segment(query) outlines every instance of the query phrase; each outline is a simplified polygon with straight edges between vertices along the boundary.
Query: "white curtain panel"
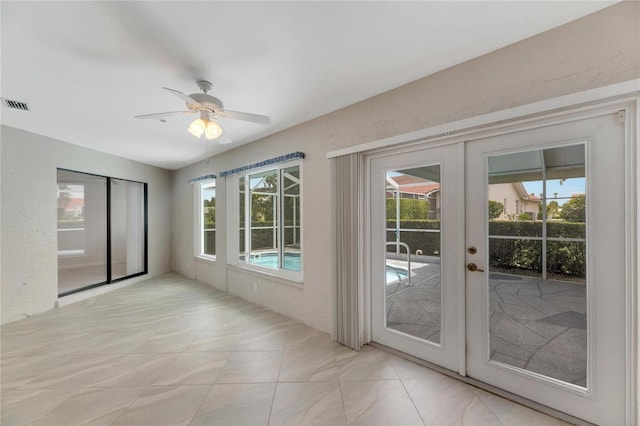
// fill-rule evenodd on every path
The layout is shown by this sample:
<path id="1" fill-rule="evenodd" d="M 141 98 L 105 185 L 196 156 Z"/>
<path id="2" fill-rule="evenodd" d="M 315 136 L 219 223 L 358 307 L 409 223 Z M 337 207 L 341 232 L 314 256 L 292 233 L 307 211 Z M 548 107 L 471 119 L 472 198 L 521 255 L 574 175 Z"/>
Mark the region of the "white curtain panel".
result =
<path id="1" fill-rule="evenodd" d="M 359 215 L 360 183 L 360 157 L 358 153 L 332 158 L 334 204 L 335 212 L 334 260 L 335 270 L 336 336 L 337 342 L 355 350 L 359 350 L 361 345 L 359 320 L 360 316 L 359 261 L 360 252 L 359 243 L 359 230 L 360 226 Z"/>

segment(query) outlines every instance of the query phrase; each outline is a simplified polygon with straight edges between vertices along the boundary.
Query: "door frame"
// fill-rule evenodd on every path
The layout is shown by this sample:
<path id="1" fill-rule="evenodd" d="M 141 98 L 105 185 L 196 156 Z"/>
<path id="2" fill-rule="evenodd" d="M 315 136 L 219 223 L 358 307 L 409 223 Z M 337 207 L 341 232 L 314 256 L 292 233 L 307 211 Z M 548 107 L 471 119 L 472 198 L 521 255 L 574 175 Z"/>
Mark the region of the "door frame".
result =
<path id="1" fill-rule="evenodd" d="M 542 101 L 548 108 L 533 114 L 516 116 L 504 121 L 498 121 L 504 112 L 494 113 L 496 119 L 481 126 L 469 126 L 468 120 L 450 125 L 451 130 L 444 133 L 420 138 L 414 133 L 398 136 L 392 146 L 384 145 L 381 149 L 368 144 L 372 149 L 363 152 L 362 182 L 360 247 L 363 247 L 360 280 L 359 286 L 362 290 L 363 304 L 363 319 L 359 327 L 365 343 L 370 342 L 372 335 L 371 298 L 371 255 L 370 242 L 371 217 L 368 207 L 370 203 L 370 182 L 371 160 L 377 157 L 401 153 L 407 153 L 434 147 L 498 136 L 600 116 L 607 113 L 618 113 L 625 125 L 624 138 L 625 164 L 625 211 L 611 213 L 625 216 L 626 239 L 625 244 L 625 305 L 626 407 L 627 422 L 634 425 L 640 417 L 640 409 L 637 399 L 640 394 L 638 375 L 638 366 L 640 359 L 638 344 L 640 330 L 639 317 L 640 295 L 636 284 L 640 273 L 640 251 L 638 235 L 640 228 L 640 206 L 637 191 L 640 186 L 638 168 L 640 161 L 639 137 L 640 97 L 637 89 L 625 95 L 607 97 L 604 88 L 599 92 L 600 100 L 560 107 L 566 101 L 565 97 Z M 457 374 L 466 378 L 466 335 L 465 292 L 461 291 L 458 303 L 459 313 L 459 326 L 465 329 L 458 332 L 460 343 L 458 356 L 460 368 Z M 464 247 L 464 232 L 457 242 L 457 246 Z M 459 201 L 465 202 L 463 190 Z M 459 229 L 465 229 L 463 220 Z M 522 111 L 532 111 L 525 106 Z M 341 151 L 334 155 L 343 155 Z"/>

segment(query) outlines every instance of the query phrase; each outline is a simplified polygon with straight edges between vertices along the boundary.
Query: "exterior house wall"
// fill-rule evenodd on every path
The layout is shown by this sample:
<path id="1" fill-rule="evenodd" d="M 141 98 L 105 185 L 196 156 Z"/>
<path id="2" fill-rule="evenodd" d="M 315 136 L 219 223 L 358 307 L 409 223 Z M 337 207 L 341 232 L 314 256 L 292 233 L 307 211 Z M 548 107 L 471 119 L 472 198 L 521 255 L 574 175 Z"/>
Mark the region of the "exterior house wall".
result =
<path id="1" fill-rule="evenodd" d="M 493 184 L 488 186 L 488 199 L 503 204 L 503 212 L 499 218 L 501 219 L 505 218 L 510 214 L 515 214 L 516 208 L 515 201 L 519 200 L 519 196 L 512 184 L 508 183 L 504 184 Z"/>
<path id="2" fill-rule="evenodd" d="M 331 216 L 333 208 L 330 195 L 331 170 L 327 152 L 539 101 L 638 78 L 640 69 L 640 2 L 622 2 L 596 13 L 390 91 L 214 157 L 211 163 L 215 173 L 296 151 L 304 152 L 302 192 L 303 248 L 304 283 L 302 287 L 291 286 L 281 280 L 226 266 L 226 240 L 237 236 L 225 234 L 225 229 L 218 219 L 218 260 L 213 264 L 200 265 L 193 253 L 193 194 L 187 180 L 201 174 L 202 167 L 196 163 L 174 173 L 172 178 L 174 226 L 174 269 L 182 274 L 207 282 L 294 317 L 322 330 L 330 331 L 332 327 L 331 308 L 332 275 Z M 218 194 L 217 201 L 218 211 L 224 210 L 225 194 Z M 231 195 L 235 188 L 222 179 L 221 184 Z"/>

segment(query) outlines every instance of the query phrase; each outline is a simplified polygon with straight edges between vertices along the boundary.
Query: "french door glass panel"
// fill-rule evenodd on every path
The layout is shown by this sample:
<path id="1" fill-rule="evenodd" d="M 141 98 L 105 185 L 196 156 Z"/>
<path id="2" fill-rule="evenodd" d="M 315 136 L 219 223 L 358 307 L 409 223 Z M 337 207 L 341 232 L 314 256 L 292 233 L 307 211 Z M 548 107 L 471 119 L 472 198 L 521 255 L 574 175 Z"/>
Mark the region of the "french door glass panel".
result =
<path id="1" fill-rule="evenodd" d="M 489 287 L 490 359 L 577 385 L 586 387 L 587 345 L 586 312 L 587 289 L 586 282 L 585 157 L 584 144 L 524 151 L 513 154 L 493 155 L 488 157 L 487 175 L 489 250 Z M 500 201 L 508 203 L 499 216 Z"/>
<path id="2" fill-rule="evenodd" d="M 386 172 L 386 259 L 385 263 L 386 313 L 386 328 L 436 343 L 440 343 L 441 309 L 441 272 L 440 257 L 441 249 L 440 226 L 440 164 L 422 167 Z"/>

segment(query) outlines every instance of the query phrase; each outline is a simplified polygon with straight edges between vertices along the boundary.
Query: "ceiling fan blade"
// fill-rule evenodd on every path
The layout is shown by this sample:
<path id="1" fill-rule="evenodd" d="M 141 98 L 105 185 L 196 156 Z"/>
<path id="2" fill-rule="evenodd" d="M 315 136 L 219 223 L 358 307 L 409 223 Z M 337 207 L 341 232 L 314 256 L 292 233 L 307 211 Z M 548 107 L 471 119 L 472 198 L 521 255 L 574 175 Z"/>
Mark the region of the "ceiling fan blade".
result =
<path id="1" fill-rule="evenodd" d="M 193 114 L 196 112 L 190 111 L 174 111 L 172 112 L 167 112 L 150 114 L 140 115 L 135 116 L 135 118 L 142 119 L 146 119 L 161 118 L 165 117 L 181 115 L 188 114 Z"/>
<path id="2" fill-rule="evenodd" d="M 227 118 L 240 120 L 253 122 L 263 124 L 270 124 L 270 119 L 268 116 L 228 110 L 219 111 L 219 115 L 224 118 Z"/>
<path id="3" fill-rule="evenodd" d="M 165 87 L 162 88 L 189 103 L 193 103 L 199 105 L 200 105 L 199 102 L 198 102 L 189 96 L 179 91 Z"/>

